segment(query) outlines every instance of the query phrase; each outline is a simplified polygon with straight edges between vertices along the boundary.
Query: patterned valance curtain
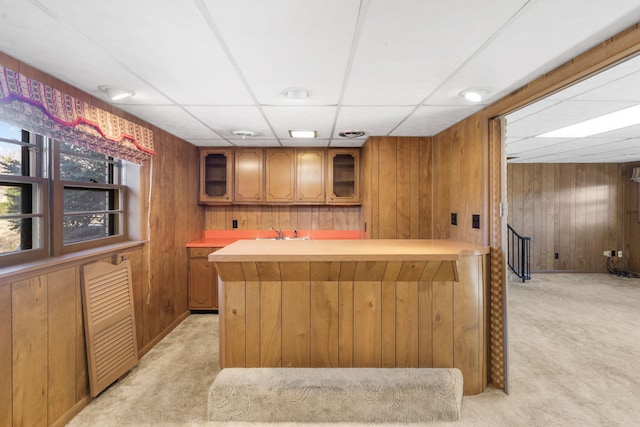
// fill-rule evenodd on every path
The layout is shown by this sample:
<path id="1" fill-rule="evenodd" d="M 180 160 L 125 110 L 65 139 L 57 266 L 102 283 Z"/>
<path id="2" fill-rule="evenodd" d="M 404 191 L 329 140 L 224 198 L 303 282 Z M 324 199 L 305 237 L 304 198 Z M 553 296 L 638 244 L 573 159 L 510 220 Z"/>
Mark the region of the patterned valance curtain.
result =
<path id="1" fill-rule="evenodd" d="M 105 111 L 10 69 L 0 66 L 0 118 L 27 130 L 83 147 L 111 156 L 140 164 L 144 164 L 155 153 L 153 149 L 153 135 L 151 130 Z"/>

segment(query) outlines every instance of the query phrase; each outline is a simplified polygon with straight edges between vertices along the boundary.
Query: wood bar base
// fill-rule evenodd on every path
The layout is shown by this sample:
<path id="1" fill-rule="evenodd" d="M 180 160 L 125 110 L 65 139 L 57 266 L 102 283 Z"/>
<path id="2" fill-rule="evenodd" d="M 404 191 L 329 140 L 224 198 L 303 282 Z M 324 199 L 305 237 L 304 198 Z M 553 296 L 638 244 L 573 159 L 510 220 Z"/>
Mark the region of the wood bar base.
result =
<path id="1" fill-rule="evenodd" d="M 459 242 L 457 251 L 450 250 L 450 242 L 446 242 L 444 253 L 434 253 L 434 241 L 401 241 L 361 240 L 349 247 L 342 241 L 333 242 L 333 254 L 326 252 L 328 246 L 312 241 L 243 241 L 240 248 L 231 245 L 208 256 L 215 263 L 220 276 L 220 367 L 368 367 L 459 368 L 464 375 L 464 395 L 476 394 L 485 390 L 487 384 L 486 337 L 486 279 L 488 272 L 486 248 Z M 388 247 L 381 258 L 380 244 Z M 425 242 L 421 254 L 417 242 Z M 316 251 L 325 250 L 319 260 Z M 354 247 L 360 248 L 359 254 L 354 254 Z"/>

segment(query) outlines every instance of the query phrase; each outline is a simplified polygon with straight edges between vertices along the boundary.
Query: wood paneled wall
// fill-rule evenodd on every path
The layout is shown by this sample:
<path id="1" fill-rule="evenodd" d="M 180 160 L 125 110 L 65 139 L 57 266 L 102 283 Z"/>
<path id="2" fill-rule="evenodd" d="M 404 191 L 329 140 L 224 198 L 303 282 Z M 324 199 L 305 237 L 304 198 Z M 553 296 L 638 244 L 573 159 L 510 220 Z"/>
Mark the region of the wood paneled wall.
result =
<path id="1" fill-rule="evenodd" d="M 363 147 L 361 152 L 362 164 L 361 184 L 362 198 L 362 208 L 360 222 L 360 228 L 366 237 L 376 239 L 425 239 L 432 238 L 433 219 L 432 214 L 433 197 L 432 188 L 432 137 L 370 137 Z"/>
<path id="2" fill-rule="evenodd" d="M 288 206 L 262 205 L 234 205 L 230 206 L 205 206 L 205 230 L 225 230 L 232 229 L 232 220 L 238 220 L 238 230 L 257 230 L 273 228 L 288 230 L 359 230 L 360 206 Z"/>
<path id="3" fill-rule="evenodd" d="M 626 164 L 623 166 L 622 177 L 622 181 L 624 188 L 624 232 L 623 234 L 625 255 L 628 257 L 628 267 L 630 271 L 640 273 L 640 183 L 636 183 L 630 180 L 633 168 L 640 167 L 640 162 Z"/>
<path id="4" fill-rule="evenodd" d="M 488 120 L 480 114 L 476 114 L 437 134 L 433 139 L 433 238 L 441 238 L 461 240 L 479 244 L 488 245 L 489 224 L 488 219 Z M 474 214 L 480 215 L 480 229 L 472 229 L 472 218 Z M 451 213 L 457 213 L 457 225 L 451 225 Z"/>
<path id="5" fill-rule="evenodd" d="M 531 266 L 532 271 L 561 271 L 606 272 L 604 250 L 623 250 L 623 199 L 622 166 L 617 164 L 516 164 L 508 164 L 508 183 L 509 223 L 520 235 L 532 237 L 531 247 L 532 251 Z M 558 259 L 553 258 L 557 252 Z"/>
<path id="6" fill-rule="evenodd" d="M 17 280 L 0 280 L 0 359 L 0 425 L 28 425 L 32 426 L 63 425 L 88 402 L 84 340 L 78 299 L 80 294 L 80 266 L 86 259 L 64 268 L 57 266 L 30 274 L 21 274 Z M 150 240 L 143 248 L 130 254 L 133 266 L 138 347 L 142 356 L 188 315 L 187 286 L 187 252 L 184 244 L 200 237 L 204 226 L 204 210 L 197 204 L 198 174 L 194 171 L 199 159 L 196 147 L 69 85 L 0 52 L 0 64 L 20 72 L 107 111 L 153 129 L 156 155 L 152 163 L 140 168 L 139 191 L 129 192 L 129 211 L 140 216 L 140 223 L 129 225 L 135 239 Z M 147 234 L 147 214 L 150 202 L 149 230 Z"/>

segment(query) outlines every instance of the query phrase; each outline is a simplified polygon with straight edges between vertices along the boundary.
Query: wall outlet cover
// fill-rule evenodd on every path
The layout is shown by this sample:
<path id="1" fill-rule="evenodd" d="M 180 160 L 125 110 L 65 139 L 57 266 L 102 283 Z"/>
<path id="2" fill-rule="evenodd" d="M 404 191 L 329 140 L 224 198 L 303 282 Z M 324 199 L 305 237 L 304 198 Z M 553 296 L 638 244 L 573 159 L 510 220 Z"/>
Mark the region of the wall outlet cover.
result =
<path id="1" fill-rule="evenodd" d="M 476 229 L 480 229 L 480 215 L 476 214 L 473 214 L 472 217 L 472 228 Z"/>
<path id="2" fill-rule="evenodd" d="M 238 221 L 234 219 L 233 221 L 232 219 L 232 228 L 236 229 L 237 227 L 238 229 Z"/>

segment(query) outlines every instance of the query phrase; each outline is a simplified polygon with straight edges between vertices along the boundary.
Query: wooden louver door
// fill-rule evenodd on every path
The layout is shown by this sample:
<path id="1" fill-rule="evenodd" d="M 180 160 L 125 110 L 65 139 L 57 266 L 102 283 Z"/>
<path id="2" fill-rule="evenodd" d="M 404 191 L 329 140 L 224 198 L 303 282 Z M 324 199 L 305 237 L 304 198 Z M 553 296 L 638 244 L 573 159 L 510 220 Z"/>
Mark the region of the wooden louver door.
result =
<path id="1" fill-rule="evenodd" d="M 138 361 L 133 295 L 131 280 L 131 269 L 129 261 L 125 260 L 118 265 L 101 262 L 94 263 L 83 267 L 83 295 L 85 330 L 91 394 L 93 398 L 136 365 Z"/>

